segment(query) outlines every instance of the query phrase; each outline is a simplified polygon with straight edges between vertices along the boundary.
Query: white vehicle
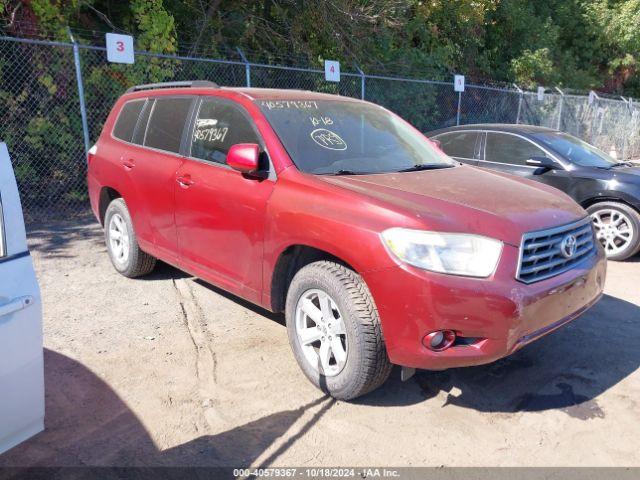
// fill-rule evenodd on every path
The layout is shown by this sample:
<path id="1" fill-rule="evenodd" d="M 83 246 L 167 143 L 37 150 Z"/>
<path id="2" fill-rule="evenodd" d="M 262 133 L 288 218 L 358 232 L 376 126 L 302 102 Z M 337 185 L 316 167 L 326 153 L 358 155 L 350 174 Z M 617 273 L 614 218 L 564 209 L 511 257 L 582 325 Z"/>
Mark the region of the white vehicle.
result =
<path id="1" fill-rule="evenodd" d="M 27 245 L 24 223 L 17 187 L 6 145 L 0 142 L 0 454 L 44 429 L 44 390 L 42 328 L 42 311 L 40 291 Z"/>

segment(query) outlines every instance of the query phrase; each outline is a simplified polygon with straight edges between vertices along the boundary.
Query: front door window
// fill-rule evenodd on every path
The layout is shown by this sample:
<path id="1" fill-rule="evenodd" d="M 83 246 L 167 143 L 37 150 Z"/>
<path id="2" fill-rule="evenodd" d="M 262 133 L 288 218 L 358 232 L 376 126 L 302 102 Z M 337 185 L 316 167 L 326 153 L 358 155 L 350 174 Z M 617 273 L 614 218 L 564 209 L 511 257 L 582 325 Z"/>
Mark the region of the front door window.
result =
<path id="1" fill-rule="evenodd" d="M 527 160 L 537 156 L 545 156 L 545 152 L 531 142 L 523 138 L 514 135 L 496 132 L 488 132 L 486 141 L 485 160 L 493 162 L 522 166 L 527 166 Z"/>

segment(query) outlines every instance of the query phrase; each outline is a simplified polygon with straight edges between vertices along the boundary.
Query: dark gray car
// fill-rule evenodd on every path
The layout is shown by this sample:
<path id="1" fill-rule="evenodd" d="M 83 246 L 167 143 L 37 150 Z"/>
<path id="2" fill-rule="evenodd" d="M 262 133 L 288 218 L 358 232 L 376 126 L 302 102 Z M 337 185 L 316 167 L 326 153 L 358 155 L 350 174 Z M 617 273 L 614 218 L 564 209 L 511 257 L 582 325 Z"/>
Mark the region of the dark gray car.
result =
<path id="1" fill-rule="evenodd" d="M 640 251 L 640 168 L 627 162 L 620 162 L 593 146 L 571 135 L 548 128 L 524 125 L 498 124 L 480 124 L 446 128 L 427 133 L 428 137 L 439 142 L 443 151 L 461 162 L 528 178 L 556 187 L 569 195 L 590 213 L 599 238 L 609 258 L 615 260 L 623 260 Z"/>

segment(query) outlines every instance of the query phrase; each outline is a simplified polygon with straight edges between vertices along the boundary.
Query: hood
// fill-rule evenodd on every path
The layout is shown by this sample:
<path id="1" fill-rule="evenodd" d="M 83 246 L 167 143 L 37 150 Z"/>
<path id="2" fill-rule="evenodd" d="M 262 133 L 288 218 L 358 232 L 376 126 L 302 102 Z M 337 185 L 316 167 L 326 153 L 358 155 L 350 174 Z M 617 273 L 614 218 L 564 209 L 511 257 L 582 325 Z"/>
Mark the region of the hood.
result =
<path id="1" fill-rule="evenodd" d="M 369 196 L 389 206 L 402 210 L 423 223 L 425 228 L 441 231 L 482 234 L 518 246 L 523 233 L 558 226 L 576 221 L 586 216 L 586 212 L 568 196 L 558 190 L 540 183 L 488 170 L 463 165 L 451 168 L 398 173 L 346 176 L 322 176 L 323 181 Z"/>
<path id="2" fill-rule="evenodd" d="M 640 166 L 624 167 L 621 166 L 610 169 L 609 172 L 613 173 L 613 176 L 625 180 L 625 181 L 640 182 Z"/>

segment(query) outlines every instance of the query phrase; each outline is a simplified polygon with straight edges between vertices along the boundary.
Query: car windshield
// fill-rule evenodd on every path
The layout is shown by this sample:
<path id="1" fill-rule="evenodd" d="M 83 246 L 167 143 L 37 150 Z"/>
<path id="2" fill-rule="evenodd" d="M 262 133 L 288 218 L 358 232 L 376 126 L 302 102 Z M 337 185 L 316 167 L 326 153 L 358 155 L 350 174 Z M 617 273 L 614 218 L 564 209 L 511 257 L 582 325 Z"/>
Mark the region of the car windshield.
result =
<path id="1" fill-rule="evenodd" d="M 567 158 L 571 162 L 581 166 L 607 168 L 609 168 L 619 162 L 617 160 L 595 147 L 577 138 L 565 133 L 556 132 L 535 133 L 534 137 L 546 146 Z"/>
<path id="2" fill-rule="evenodd" d="M 257 103 L 279 137 L 296 166 L 304 172 L 315 174 L 355 174 L 382 173 L 451 167 L 455 164 L 452 159 L 436 148 L 419 132 L 398 117 L 378 106 L 360 102 L 327 100 L 262 100 Z"/>

